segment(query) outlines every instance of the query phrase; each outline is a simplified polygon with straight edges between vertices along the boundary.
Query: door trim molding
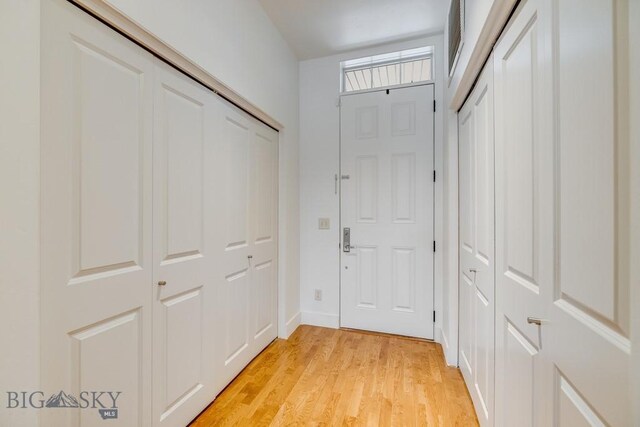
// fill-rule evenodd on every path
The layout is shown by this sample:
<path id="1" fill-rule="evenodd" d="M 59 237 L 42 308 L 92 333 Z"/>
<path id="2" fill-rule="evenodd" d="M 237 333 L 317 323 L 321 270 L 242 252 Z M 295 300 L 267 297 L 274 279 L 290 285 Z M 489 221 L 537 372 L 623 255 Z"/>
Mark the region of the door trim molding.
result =
<path id="1" fill-rule="evenodd" d="M 194 79 L 220 96 L 277 131 L 283 130 L 284 126 L 265 112 L 215 77 L 199 65 L 162 40 L 157 36 L 104 0 L 66 0 L 94 17 L 181 72 Z"/>

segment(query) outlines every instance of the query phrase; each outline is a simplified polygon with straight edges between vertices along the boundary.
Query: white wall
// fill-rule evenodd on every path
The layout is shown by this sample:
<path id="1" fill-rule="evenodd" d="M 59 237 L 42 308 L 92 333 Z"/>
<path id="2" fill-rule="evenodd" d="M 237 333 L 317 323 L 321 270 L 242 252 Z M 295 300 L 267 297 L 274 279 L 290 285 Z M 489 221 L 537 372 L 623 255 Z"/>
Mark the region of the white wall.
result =
<path id="1" fill-rule="evenodd" d="M 0 2 L 0 356 L 0 426 L 37 426 L 37 411 L 24 409 L 7 409 L 6 391 L 30 391 L 39 389 L 39 221 L 38 215 L 39 203 L 39 30 L 40 0 L 10 0 Z"/>
<path id="2" fill-rule="evenodd" d="M 214 76 L 284 125 L 280 140 L 280 234 L 279 261 L 280 282 L 284 281 L 284 291 L 279 294 L 279 305 L 284 303 L 285 311 L 279 321 L 279 334 L 286 337 L 299 324 L 299 214 L 298 157 L 298 60 L 266 14 L 257 0 L 192 0 L 188 2 L 178 2 L 174 0 L 110 0 L 111 4 L 205 69 Z"/>
<path id="3" fill-rule="evenodd" d="M 300 235 L 301 242 L 300 301 L 303 323 L 332 327 L 339 327 L 339 261 L 340 253 L 338 245 L 340 240 L 339 219 L 339 196 L 334 193 L 334 174 L 339 174 L 339 109 L 337 104 L 340 92 L 340 62 L 344 60 L 427 45 L 435 45 L 436 97 L 439 106 L 443 105 L 443 76 L 442 35 L 428 37 L 325 57 L 300 62 Z M 442 160 L 443 120 L 444 108 L 438 108 L 436 115 L 436 162 Z M 436 311 L 442 314 L 441 287 L 442 259 L 440 250 L 436 255 Z M 330 218 L 331 226 L 330 230 L 318 230 L 318 219 L 322 217 Z M 436 191 L 436 206 L 442 206 L 442 191 L 439 185 Z M 322 289 L 323 301 L 314 301 L 314 289 Z M 437 316 L 435 339 L 439 339 L 440 320 L 443 316 Z M 436 213 L 436 221 L 442 222 L 442 209 Z M 437 164 L 438 173 L 442 176 L 442 165 Z M 438 241 L 442 241 L 442 236 L 435 235 Z"/>

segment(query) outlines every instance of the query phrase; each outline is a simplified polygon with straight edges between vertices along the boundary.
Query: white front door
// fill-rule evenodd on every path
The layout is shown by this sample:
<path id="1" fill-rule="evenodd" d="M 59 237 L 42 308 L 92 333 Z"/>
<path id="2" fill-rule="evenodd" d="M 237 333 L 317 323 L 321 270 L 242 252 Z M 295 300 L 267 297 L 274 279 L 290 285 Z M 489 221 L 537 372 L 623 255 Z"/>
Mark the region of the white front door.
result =
<path id="1" fill-rule="evenodd" d="M 459 334 L 459 364 L 475 406 L 481 426 L 493 425 L 494 419 L 494 320 L 495 316 L 494 195 L 494 147 L 493 92 L 493 65 L 490 61 L 480 76 L 472 93 L 459 113 L 459 156 L 460 246 L 459 311 L 460 315 Z"/>
<path id="2" fill-rule="evenodd" d="M 433 339 L 434 185 L 434 139 L 433 84 L 342 96 L 341 103 L 341 223 L 343 237 L 341 263 L 341 326 L 345 327 Z M 349 232 L 350 242 L 344 241 L 345 231 Z"/>

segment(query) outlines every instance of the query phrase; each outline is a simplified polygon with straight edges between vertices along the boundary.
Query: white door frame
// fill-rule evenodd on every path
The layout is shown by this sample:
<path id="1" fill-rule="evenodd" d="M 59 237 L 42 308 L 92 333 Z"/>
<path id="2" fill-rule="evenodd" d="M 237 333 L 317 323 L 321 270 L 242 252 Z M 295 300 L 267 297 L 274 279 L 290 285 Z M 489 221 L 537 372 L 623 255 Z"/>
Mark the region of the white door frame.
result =
<path id="1" fill-rule="evenodd" d="M 338 100 L 338 133 L 339 137 L 338 150 L 338 169 L 337 173 L 338 199 L 338 278 L 339 282 L 338 291 L 338 327 L 342 327 L 342 277 L 341 273 L 342 265 L 342 182 L 341 178 L 342 164 L 342 148 L 341 123 L 342 97 L 353 96 L 366 93 L 418 86 L 429 85 L 434 85 L 434 140 L 433 167 L 436 174 L 433 203 L 434 216 L 433 225 L 433 235 L 436 242 L 436 250 L 434 254 L 433 275 L 433 305 L 436 315 L 436 319 L 433 325 L 434 331 L 434 341 L 441 343 L 445 346 L 445 356 L 448 361 L 447 352 L 450 348 L 447 340 L 442 333 L 442 320 L 444 313 L 442 301 L 437 297 L 443 293 L 443 255 L 445 248 L 443 218 L 444 169 L 443 164 L 443 120 L 442 116 L 443 108 L 439 107 L 443 104 L 443 95 L 439 87 L 434 80 L 424 82 L 356 91 L 348 93 L 341 93 Z M 457 354 L 457 344 L 453 351 Z"/>

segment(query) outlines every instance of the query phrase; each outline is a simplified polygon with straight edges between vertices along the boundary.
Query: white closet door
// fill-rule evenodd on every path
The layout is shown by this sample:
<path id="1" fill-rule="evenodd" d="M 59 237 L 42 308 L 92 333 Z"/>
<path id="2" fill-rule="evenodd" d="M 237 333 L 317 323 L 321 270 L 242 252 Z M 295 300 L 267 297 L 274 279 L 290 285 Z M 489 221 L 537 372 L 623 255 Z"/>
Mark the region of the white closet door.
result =
<path id="1" fill-rule="evenodd" d="M 500 425 L 631 426 L 629 391 L 630 342 L 629 337 L 627 217 L 628 189 L 625 101 L 627 80 L 624 73 L 616 73 L 626 62 L 626 25 L 616 25 L 626 18 L 627 1 L 528 0 L 522 4 L 495 49 L 496 103 L 496 209 L 498 310 L 497 321 L 497 417 Z M 528 317 L 541 320 L 540 325 L 526 321 Z"/>
<path id="2" fill-rule="evenodd" d="M 488 426 L 494 424 L 494 321 L 495 317 L 494 206 L 494 116 L 493 93 L 493 65 L 490 60 L 481 75 L 472 93 L 459 113 L 460 229 L 460 366 L 477 412 L 481 425 Z"/>
<path id="3" fill-rule="evenodd" d="M 555 273 L 548 313 L 549 324 L 541 327 L 543 337 L 548 338 L 547 350 L 553 365 L 554 418 L 560 426 L 591 425 L 632 426 L 631 407 L 640 403 L 629 398 L 631 353 L 629 315 L 629 265 L 640 260 L 629 260 L 629 169 L 640 165 L 629 163 L 628 111 L 628 79 L 639 77 L 626 75 L 629 49 L 639 49 L 628 45 L 628 28 L 629 24 L 626 0 L 553 0 L 552 5 L 552 27 L 553 56 L 556 60 L 553 77 L 554 93 L 552 108 L 554 129 L 554 161 L 548 168 L 555 167 L 554 187 Z"/>
<path id="4" fill-rule="evenodd" d="M 64 0 L 42 1 L 42 27 L 41 233 L 41 269 L 42 387 L 46 398 L 62 390 L 83 405 L 81 391 L 102 391 L 121 392 L 116 401 L 118 419 L 103 421 L 97 409 L 42 409 L 41 421 L 44 426 L 151 425 L 151 305 L 152 255 L 151 251 L 152 211 L 152 182 L 151 169 L 153 57 Z M 110 397 L 103 395 L 102 402 L 107 407 L 113 406 Z"/>
<path id="5" fill-rule="evenodd" d="M 154 301 L 153 314 L 153 399 L 154 425 L 178 426 L 188 424 L 213 398 L 213 372 L 214 328 L 213 307 L 215 303 L 215 287 L 209 276 L 207 266 L 212 263 L 213 252 L 205 243 L 206 228 L 212 225 L 205 209 L 210 194 L 206 190 L 207 175 L 211 173 L 217 97 L 210 91 L 177 71 L 158 61 L 155 69 L 153 162 L 154 166 L 154 231 L 153 294 Z"/>
<path id="6" fill-rule="evenodd" d="M 249 216 L 251 223 L 250 229 L 251 281 L 251 310 L 253 317 L 250 324 L 250 330 L 254 348 L 253 352 L 255 356 L 277 337 L 277 222 L 278 184 L 278 132 L 253 119 L 250 150 L 251 158 L 251 167 Z"/>
<path id="7" fill-rule="evenodd" d="M 219 258 L 215 274 L 218 285 L 218 308 L 222 339 L 219 343 L 220 389 L 230 381 L 270 342 L 277 336 L 276 308 L 277 286 L 277 132 L 260 125 L 245 113 L 226 103 L 222 103 L 218 142 L 216 206 L 212 214 L 217 219 L 213 245 Z"/>
<path id="8" fill-rule="evenodd" d="M 541 354 L 545 330 L 526 322 L 528 316 L 546 318 L 554 279 L 553 234 L 552 153 L 552 140 L 545 119 L 550 107 L 549 101 L 548 70 L 544 60 L 549 51 L 544 39 L 549 17 L 548 0 L 526 0 L 519 8 L 495 49 L 494 56 L 496 122 L 496 283 L 497 289 L 496 346 L 496 404 L 497 424 L 503 426 L 552 426 L 549 410 L 551 399 L 548 389 L 552 374 L 548 360 Z"/>

